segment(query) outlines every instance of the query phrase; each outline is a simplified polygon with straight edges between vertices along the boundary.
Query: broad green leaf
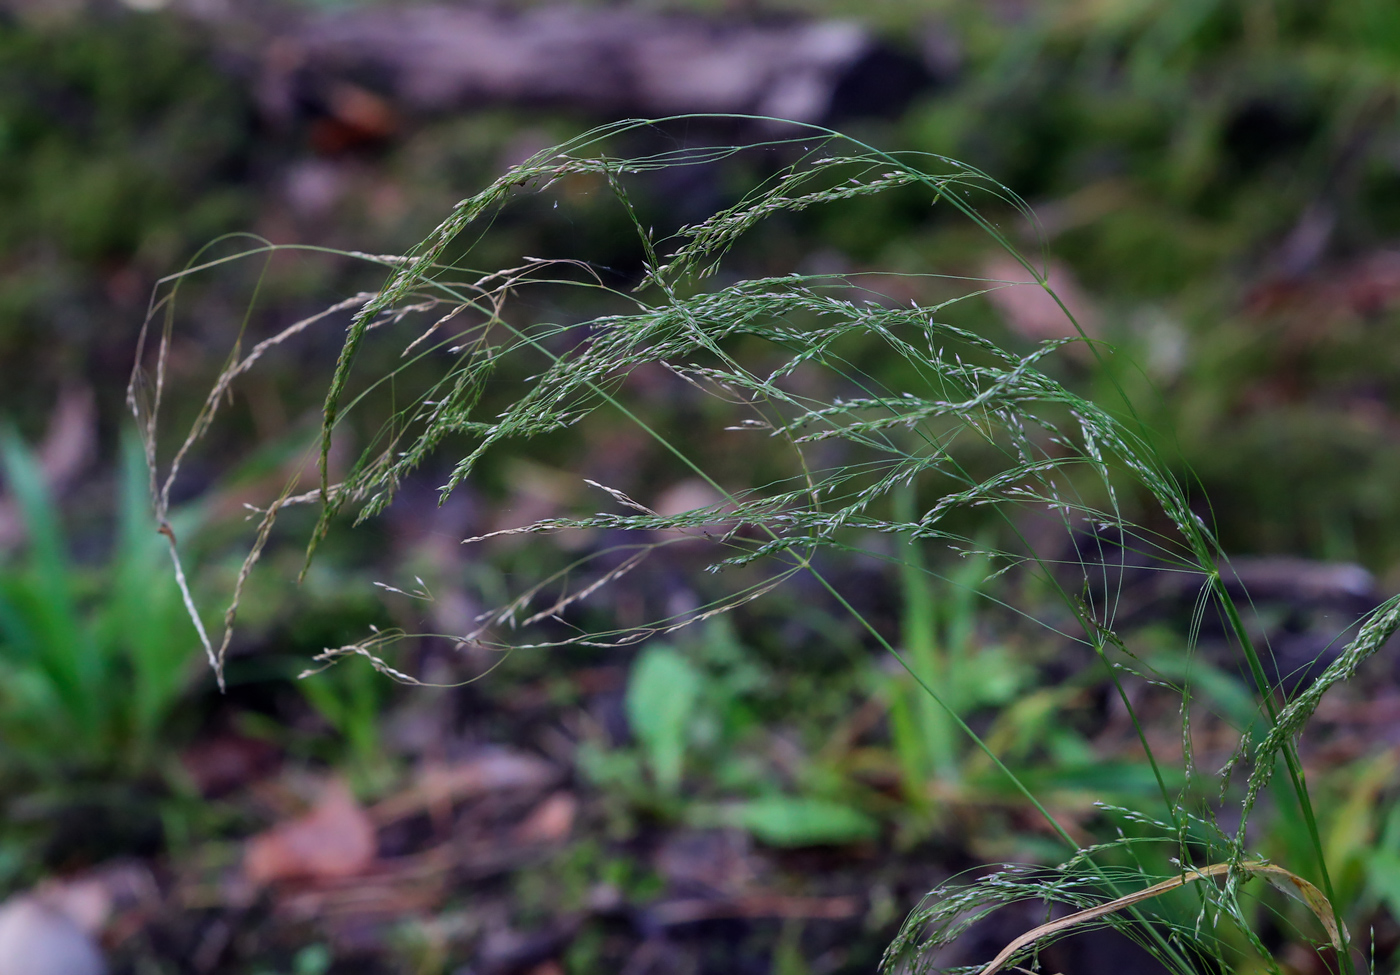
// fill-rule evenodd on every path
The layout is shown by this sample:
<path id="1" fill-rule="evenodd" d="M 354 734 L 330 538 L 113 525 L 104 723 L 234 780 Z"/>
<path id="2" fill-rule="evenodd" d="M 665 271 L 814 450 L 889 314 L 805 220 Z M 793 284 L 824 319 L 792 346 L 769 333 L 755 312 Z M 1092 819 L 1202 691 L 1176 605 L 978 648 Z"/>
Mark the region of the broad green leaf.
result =
<path id="1" fill-rule="evenodd" d="M 695 668 L 671 647 L 658 645 L 647 649 L 634 664 L 626 696 L 626 712 L 632 731 L 640 742 L 657 785 L 667 792 L 678 791 L 683 769 L 687 731 L 701 690 L 703 678 Z"/>
<path id="2" fill-rule="evenodd" d="M 1390 850 L 1377 849 L 1370 852 L 1367 862 L 1367 878 L 1370 889 L 1385 905 L 1393 915 L 1400 915 L 1400 855 Z"/>
<path id="3" fill-rule="evenodd" d="M 878 826 L 872 818 L 848 806 L 820 799 L 784 796 L 773 796 L 746 802 L 738 808 L 737 823 L 763 842 L 777 846 L 802 846 L 843 844 L 872 839 L 878 834 Z"/>
<path id="4" fill-rule="evenodd" d="M 18 503 L 26 528 L 29 570 L 21 583 L 9 588 L 1 638 L 13 641 L 22 630 L 30 643 L 29 652 L 37 666 L 44 671 L 71 724 L 83 733 L 85 746 L 98 743 L 108 702 L 103 699 L 104 661 L 99 659 L 89 633 L 82 628 L 72 587 L 73 571 L 66 553 L 66 543 L 59 521 L 59 515 L 36 459 L 12 429 L 0 431 L 0 459 L 9 491 Z"/>

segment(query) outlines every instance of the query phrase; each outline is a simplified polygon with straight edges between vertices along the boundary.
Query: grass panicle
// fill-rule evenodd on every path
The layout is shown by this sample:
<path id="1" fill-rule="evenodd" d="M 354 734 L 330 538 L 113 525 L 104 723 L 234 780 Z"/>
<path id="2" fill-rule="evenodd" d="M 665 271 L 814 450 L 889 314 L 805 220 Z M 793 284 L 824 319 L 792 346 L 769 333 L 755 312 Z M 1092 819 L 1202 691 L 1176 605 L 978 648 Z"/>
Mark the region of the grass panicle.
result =
<path id="1" fill-rule="evenodd" d="M 1351 675 L 1400 626 L 1400 600 L 1382 606 L 1319 681 L 1277 711 L 1259 659 L 1219 570 L 1224 552 L 1130 402 L 1093 403 L 1056 377 L 1066 346 L 1087 347 L 1090 366 L 1104 354 L 1066 313 L 1065 337 L 1015 352 L 962 322 L 968 301 L 1001 287 L 1049 287 L 1042 263 L 1021 253 L 984 211 L 1030 217 L 1014 193 L 972 168 L 940 156 L 882 152 L 823 128 L 791 125 L 769 141 L 630 156 L 618 151 L 657 124 L 623 121 L 529 158 L 459 205 L 406 256 L 352 254 L 388 269 L 382 289 L 347 299 L 230 358 L 189 434 L 166 461 L 158 423 L 176 296 L 183 280 L 230 261 L 264 257 L 268 246 L 200 264 L 168 279 L 149 321 L 162 324 L 158 347 L 138 363 L 129 397 L 144 430 L 157 514 L 162 516 L 181 462 L 203 436 L 231 385 L 275 346 L 354 307 L 324 403 L 316 455 L 319 484 L 294 479 L 264 508 L 213 658 L 221 669 L 243 586 L 284 508 L 313 502 L 322 510 L 306 546 L 308 563 L 340 512 L 361 520 L 383 512 L 415 469 L 453 449 L 443 499 L 509 445 L 568 431 L 599 410 L 636 426 L 683 471 L 709 485 L 719 501 L 662 514 L 614 486 L 588 481 L 601 509 L 542 518 L 465 540 L 586 531 L 624 542 L 580 555 L 478 618 L 456 643 L 493 649 L 630 645 L 735 609 L 802 573 L 811 575 L 883 645 L 896 652 L 825 575 L 820 553 L 859 550 L 874 533 L 898 537 L 905 587 L 938 587 L 945 576 L 910 548 L 934 542 L 985 561 L 985 578 L 971 587 L 991 597 L 999 575 L 1013 571 L 1038 579 L 1077 630 L 1067 631 L 1037 606 L 1010 606 L 1053 640 L 1074 640 L 1098 656 L 1130 715 L 1159 785 L 1153 842 L 1170 850 L 1176 867 L 1135 865 L 1129 841 L 1087 851 L 917 669 L 910 676 L 1050 823 L 1072 856 L 1059 870 L 1005 869 L 933 892 L 889 949 L 887 966 L 926 970 L 943 946 L 998 906 L 1026 899 L 1069 904 L 1079 912 L 1020 938 L 982 972 L 1026 961 L 1044 941 L 1094 925 L 1115 925 L 1139 940 L 1174 971 L 1219 970 L 1251 951 L 1276 971 L 1239 900 L 1250 877 L 1289 887 L 1320 918 L 1345 970 L 1352 968 L 1294 742 L 1326 689 Z M 1247 851 L 1243 831 L 1226 837 L 1196 790 L 1167 784 L 1124 686 L 1139 663 L 1114 626 L 1128 559 L 1142 555 L 1201 580 L 1198 616 L 1212 603 L 1234 623 L 1245 665 L 1263 690 L 1253 705 L 1267 728 L 1240 758 L 1251 768 L 1241 810 L 1247 819 L 1280 754 L 1312 837 L 1318 886 Z M 937 273 L 902 275 L 916 299 L 886 295 L 890 275 L 789 273 L 735 280 L 725 257 L 763 222 L 889 192 L 922 195 L 925 204 L 965 219 L 1027 272 L 1021 283 Z M 468 266 L 495 219 L 523 200 L 582 181 L 612 196 L 638 239 L 641 271 L 630 284 L 579 256 L 520 259 L 504 270 Z M 639 624 L 584 630 L 559 625 L 561 616 L 626 579 L 660 549 L 672 544 L 705 545 L 711 571 L 736 582 L 704 604 Z M 726 419 L 709 434 L 765 459 L 765 477 L 739 485 L 707 469 L 700 453 L 656 427 L 629 396 L 626 379 L 641 367 L 660 366 L 721 407 Z M 643 221 L 628 186 L 668 169 L 721 166 L 755 157 L 766 173 L 735 203 L 662 237 Z M 442 366 L 431 384 L 393 417 L 342 476 L 332 478 L 333 438 L 357 403 L 424 361 Z M 520 296 L 580 292 L 607 311 L 580 321 L 541 319 Z M 402 336 L 400 364 L 385 375 L 358 375 L 356 366 L 370 333 Z M 381 652 L 399 635 L 386 632 L 321 655 L 321 666 L 358 654 L 388 675 L 411 682 Z M 1063 545 L 1039 550 L 1021 530 L 1028 510 L 1060 523 Z M 1195 912 L 1162 913 L 1154 905 L 1177 888 L 1189 888 Z M 1232 918 L 1249 947 L 1231 949 L 1215 932 L 1218 918 Z M 895 363 L 908 381 L 892 387 L 870 363 Z M 1172 678 L 1190 701 L 1192 644 L 1185 647 L 1186 667 Z M 502 402 L 497 376 L 530 375 Z M 1187 783 L 1192 779 L 1188 707 L 1182 706 Z"/>

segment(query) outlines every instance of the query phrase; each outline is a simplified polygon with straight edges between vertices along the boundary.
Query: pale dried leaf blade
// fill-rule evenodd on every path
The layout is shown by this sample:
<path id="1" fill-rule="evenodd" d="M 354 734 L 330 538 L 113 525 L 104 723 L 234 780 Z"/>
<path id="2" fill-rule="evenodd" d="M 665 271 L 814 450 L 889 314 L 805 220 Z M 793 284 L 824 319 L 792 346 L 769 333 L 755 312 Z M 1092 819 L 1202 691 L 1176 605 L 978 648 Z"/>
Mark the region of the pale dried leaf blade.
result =
<path id="1" fill-rule="evenodd" d="M 1178 876 L 1108 902 L 1083 910 L 1032 929 L 1011 941 L 978 975 L 992 975 L 1006 967 L 1008 961 L 1022 950 L 1052 935 L 1092 921 L 1196 881 L 1230 874 L 1233 865 L 1227 862 L 1185 871 Z M 1320 890 L 1309 882 L 1284 868 L 1260 861 L 1250 861 L 1236 865 L 1240 872 L 1264 877 L 1272 885 L 1286 893 L 1299 896 L 1324 926 L 1332 944 L 1339 952 L 1345 949 L 1338 921 L 1330 903 Z"/>
<path id="2" fill-rule="evenodd" d="M 1263 877 L 1272 886 L 1286 894 L 1299 897 L 1318 919 L 1327 932 L 1331 944 L 1339 951 L 1343 950 L 1344 941 L 1340 923 L 1330 903 L 1321 890 L 1311 883 L 1283 868 L 1261 863 L 1252 872 Z"/>

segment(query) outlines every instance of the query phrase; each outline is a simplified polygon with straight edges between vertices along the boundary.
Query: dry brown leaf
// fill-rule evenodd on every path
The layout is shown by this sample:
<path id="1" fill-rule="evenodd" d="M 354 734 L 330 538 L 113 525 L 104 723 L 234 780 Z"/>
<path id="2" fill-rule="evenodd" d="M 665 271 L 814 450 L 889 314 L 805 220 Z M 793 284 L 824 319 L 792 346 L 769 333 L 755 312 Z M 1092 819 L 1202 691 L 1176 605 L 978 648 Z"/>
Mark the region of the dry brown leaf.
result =
<path id="1" fill-rule="evenodd" d="M 513 838 L 521 844 L 554 843 L 566 839 L 572 830 L 579 804 L 577 799 L 571 792 L 559 791 L 544 799 L 513 831 Z"/>
<path id="2" fill-rule="evenodd" d="M 557 770 L 548 762 L 526 753 L 501 749 L 494 749 L 453 764 L 426 764 L 411 787 L 376 804 L 368 813 L 375 823 L 382 824 L 493 792 L 515 789 L 542 789 L 556 778 Z"/>
<path id="3" fill-rule="evenodd" d="M 245 852 L 244 873 L 252 883 L 262 884 L 291 879 L 323 880 L 349 877 L 363 872 L 374 860 L 376 849 L 375 828 L 369 817 L 342 781 L 334 780 L 326 785 L 315 807 L 302 817 L 280 824 L 248 841 Z"/>

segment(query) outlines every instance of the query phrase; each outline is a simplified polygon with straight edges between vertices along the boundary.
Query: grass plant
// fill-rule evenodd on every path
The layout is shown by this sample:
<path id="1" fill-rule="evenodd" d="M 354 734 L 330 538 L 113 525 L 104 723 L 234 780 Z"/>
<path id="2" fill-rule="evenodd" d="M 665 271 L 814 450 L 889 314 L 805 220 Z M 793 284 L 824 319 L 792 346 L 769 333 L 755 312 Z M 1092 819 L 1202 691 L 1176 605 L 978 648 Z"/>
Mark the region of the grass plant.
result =
<path id="1" fill-rule="evenodd" d="M 613 810 L 619 821 L 633 813 L 696 827 L 735 826 L 772 846 L 789 847 L 851 843 L 874 838 L 880 830 L 877 821 L 860 808 L 861 790 L 838 770 L 826 768 L 808 755 L 798 768 L 777 769 L 764 753 L 772 749 L 753 699 L 775 677 L 743 655 L 751 653 L 738 642 L 723 616 L 712 620 L 675 646 L 657 641 L 634 659 L 625 697 L 625 709 L 636 749 L 617 748 L 600 741 L 587 741 L 578 753 L 579 768 L 599 789 L 630 808 Z"/>
<path id="2" fill-rule="evenodd" d="M 108 565 L 96 570 L 78 566 L 68 551 L 59 515 L 33 454 L 12 431 L 5 431 L 0 447 L 6 483 L 20 510 L 28 536 L 23 552 L 0 567 L 0 736 L 7 771 L 35 775 L 51 784 L 66 775 L 141 775 L 155 772 L 168 755 L 161 742 L 177 702 L 195 676 L 195 635 L 175 583 L 165 570 L 164 541 L 150 529 L 145 467 L 138 440 L 128 437 L 121 459 L 116 536 Z M 195 521 L 183 516 L 175 520 L 187 541 L 194 536 Z"/>
<path id="3" fill-rule="evenodd" d="M 1281 967 L 1261 935 L 1260 882 L 1300 900 L 1341 972 L 1353 971 L 1360 957 L 1339 917 L 1337 890 L 1297 742 L 1323 695 L 1384 645 L 1400 624 L 1400 598 L 1381 605 L 1316 681 L 1290 698 L 1269 683 L 1266 660 L 1222 574 L 1224 554 L 1191 484 L 1113 381 L 1106 401 L 1089 400 L 1062 377 L 1098 368 L 1110 349 L 1087 338 L 1065 309 L 1067 337 L 1024 348 L 964 325 L 981 294 L 1004 286 L 1049 288 L 1042 254 L 1022 254 L 1003 226 L 1034 217 L 1014 193 L 979 171 L 943 156 L 883 152 L 829 130 L 764 120 L 724 120 L 781 133 L 753 143 L 634 151 L 644 135 L 658 144 L 704 119 L 609 124 L 530 158 L 458 205 L 421 245 L 403 256 L 355 255 L 383 267 L 389 278 L 378 292 L 341 303 L 354 311 L 325 400 L 317 484 L 296 480 L 260 509 L 247 575 L 289 505 L 320 505 L 306 559 L 344 515 L 358 522 L 384 512 L 420 466 L 451 457 L 442 498 L 527 441 L 558 445 L 599 415 L 639 428 L 671 471 L 702 483 L 715 500 L 676 513 L 617 485 L 587 480 L 593 503 L 466 540 L 479 546 L 544 537 L 605 539 L 558 557 L 513 596 L 449 638 L 457 647 L 503 653 L 624 648 L 680 631 L 800 581 L 851 616 L 869 644 L 898 660 L 908 675 L 893 695 L 893 726 L 908 796 L 924 802 L 923 781 L 954 784 L 982 766 L 1062 844 L 1057 866 L 1001 869 L 933 892 L 889 948 L 886 968 L 919 972 L 937 966 L 941 948 L 997 907 L 1022 899 L 1070 903 L 1078 912 L 1033 930 L 970 972 L 1029 966 L 1045 944 L 1091 926 L 1112 926 L 1137 940 L 1174 973 Z M 987 690 L 994 669 L 979 668 L 973 621 L 994 609 L 1054 645 L 1089 656 L 1133 723 L 1153 791 L 1130 808 L 1105 806 L 1087 831 L 1040 793 L 1025 763 L 973 728 L 972 712 L 994 710 L 1007 696 Z M 890 193 L 966 222 L 1025 271 L 1022 281 L 992 281 L 934 270 L 914 275 L 775 273 L 741 279 L 727 261 L 767 225 L 798 228 L 811 210 L 849 205 Z M 1193 701 L 1216 674 L 1189 636 L 1168 650 L 1119 625 L 1123 574 L 1143 561 L 1198 583 L 1197 612 L 1223 618 L 1254 697 L 1232 715 L 1239 746 L 1223 777 L 1193 760 Z M 586 254 L 519 258 L 503 268 L 471 266 L 494 224 L 581 198 L 613 200 L 638 237 L 635 274 L 590 265 Z M 236 348 L 200 419 L 179 447 L 164 441 L 158 421 L 179 282 L 227 262 L 268 253 L 264 246 L 172 275 L 150 321 L 159 331 L 134 373 L 130 396 L 154 467 L 175 476 L 238 375 L 316 321 L 308 318 L 245 353 Z M 657 787 L 674 793 L 684 772 L 684 737 L 661 710 L 681 708 L 690 669 L 670 651 L 649 650 L 634 715 Z M 634 623 L 592 610 L 673 545 L 707 553 L 702 601 Z M 733 202 L 659 234 L 645 197 L 657 179 L 689 170 L 751 179 Z M 863 552 L 895 564 L 906 599 L 902 633 L 882 628 L 842 586 L 839 565 Z M 703 407 L 704 433 L 684 435 L 653 411 L 631 380 L 643 370 L 664 370 Z M 1173 769 L 1151 744 L 1134 690 L 1165 683 L 1180 689 L 1181 757 Z M 1304 841 L 1294 862 L 1268 863 L 1252 848 L 1246 827 L 1265 796 L 1299 824 Z M 401 633 L 382 632 L 319 656 L 321 666 L 352 655 L 409 682 L 390 654 Z M 389 416 L 351 465 L 338 473 L 333 450 L 357 409 Z M 402 348 L 399 363 L 380 374 L 360 368 L 368 344 L 393 341 Z M 579 317 L 559 297 L 577 292 L 604 311 Z M 226 615 L 225 648 L 239 607 L 236 593 Z M 160 514 L 170 479 L 155 494 Z M 223 651 L 207 643 L 217 670 Z"/>

